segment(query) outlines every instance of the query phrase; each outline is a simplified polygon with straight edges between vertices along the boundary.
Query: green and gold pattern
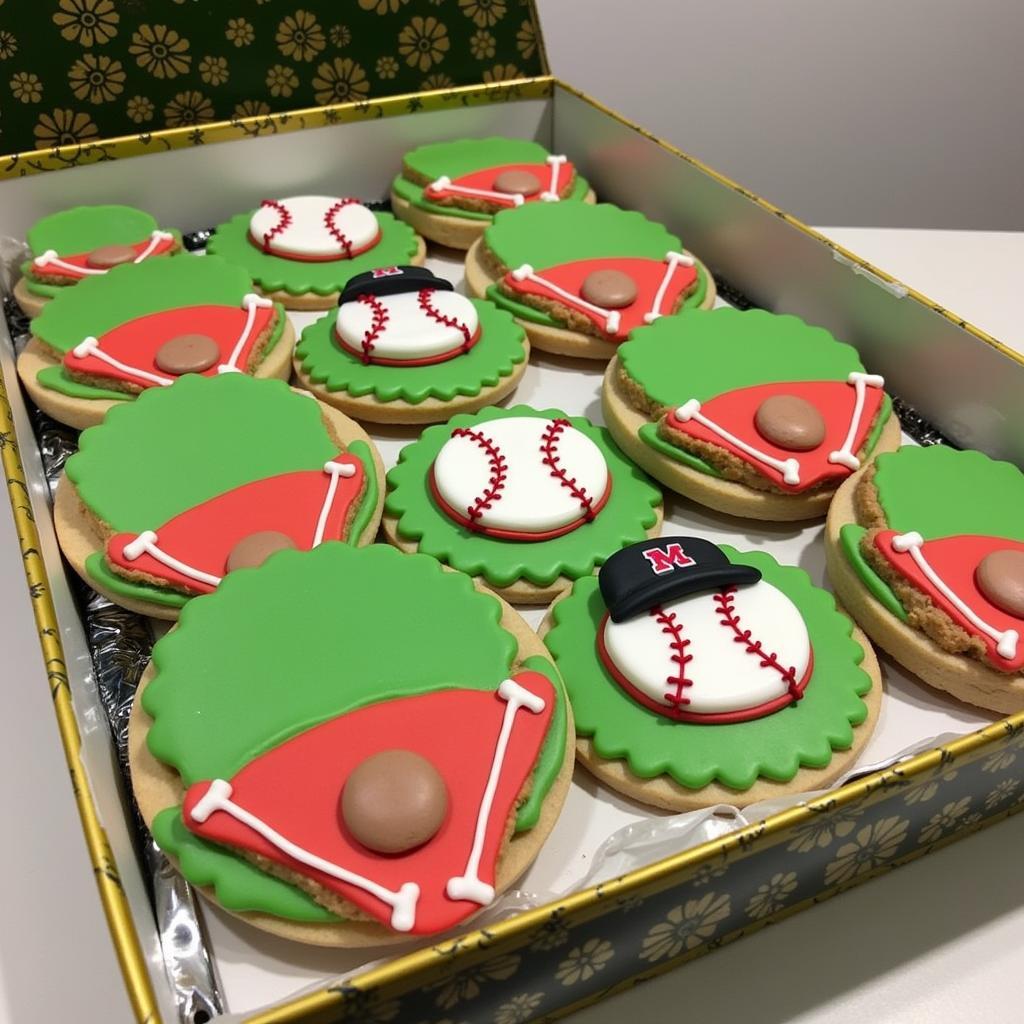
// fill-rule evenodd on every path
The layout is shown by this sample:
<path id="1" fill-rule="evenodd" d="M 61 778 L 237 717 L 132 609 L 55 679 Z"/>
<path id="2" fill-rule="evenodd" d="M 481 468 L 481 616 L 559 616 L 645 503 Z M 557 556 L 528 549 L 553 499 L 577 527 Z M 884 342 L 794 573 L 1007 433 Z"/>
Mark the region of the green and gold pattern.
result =
<path id="1" fill-rule="evenodd" d="M 198 129 L 210 122 L 265 116 L 282 111 L 364 101 L 374 97 L 533 77 L 546 72 L 533 5 L 525 0 L 321 0 L 151 0 L 8 0 L 0 5 L 0 92 L 4 94 L 0 153 L 23 153 L 172 128 Z"/>

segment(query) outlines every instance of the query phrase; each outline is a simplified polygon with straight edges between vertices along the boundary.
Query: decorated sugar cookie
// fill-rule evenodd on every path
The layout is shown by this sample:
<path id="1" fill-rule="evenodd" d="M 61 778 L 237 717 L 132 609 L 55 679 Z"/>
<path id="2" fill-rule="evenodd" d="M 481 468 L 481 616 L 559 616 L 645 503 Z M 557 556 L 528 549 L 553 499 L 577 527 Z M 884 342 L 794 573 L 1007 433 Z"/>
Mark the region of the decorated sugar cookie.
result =
<path id="1" fill-rule="evenodd" d="M 162 228 L 149 213 L 120 204 L 75 207 L 42 218 L 27 232 L 27 241 L 32 257 L 20 266 L 22 275 L 15 287 L 13 295 L 28 317 L 37 316 L 46 302 L 70 286 L 105 274 L 114 267 L 129 263 L 139 264 L 158 256 L 170 255 L 182 251 L 179 232 Z"/>
<path id="2" fill-rule="evenodd" d="M 32 322 L 32 337 L 17 361 L 20 376 L 36 404 L 55 419 L 80 428 L 100 423 L 108 409 L 131 402 L 144 390 L 167 387 L 186 372 L 210 376 L 239 372 L 261 377 L 288 378 L 295 334 L 281 304 L 255 293 L 247 272 L 216 257 L 186 257 L 122 266 L 58 295 Z"/>
<path id="3" fill-rule="evenodd" d="M 451 283 L 418 266 L 381 267 L 356 276 L 346 284 L 337 309 L 306 329 L 294 356 L 297 377 L 313 394 L 357 419 L 389 423 L 442 422 L 455 413 L 472 411 L 500 400 L 516 387 L 525 369 L 528 353 L 524 332 L 507 313 L 482 300 L 468 298 L 454 291 Z"/>
<path id="4" fill-rule="evenodd" d="M 1006 714 L 1024 710 L 1024 521 L 1019 514 L 1024 493 L 1024 474 L 1011 463 L 994 461 L 981 453 L 938 445 L 924 448 L 908 446 L 884 455 L 841 487 L 830 510 L 826 533 L 826 552 L 830 578 L 842 600 L 872 639 L 927 683 L 971 704 Z"/>
<path id="5" fill-rule="evenodd" d="M 670 318 L 683 309 L 710 308 L 715 298 L 715 284 L 706 269 L 667 229 L 634 211 L 626 211 L 610 204 L 535 203 L 499 213 L 467 255 L 466 280 L 471 293 L 486 297 L 511 312 L 525 327 L 532 346 L 543 350 L 583 358 L 610 359 L 633 330 L 661 318 Z"/>
<path id="6" fill-rule="evenodd" d="M 723 802 L 739 806 L 785 794 L 823 788 L 849 769 L 875 728 L 881 697 L 880 671 L 870 646 L 826 591 L 814 587 L 804 570 L 780 565 L 766 553 L 740 552 L 696 537 L 674 536 L 640 542 L 611 555 L 598 574 L 577 579 L 570 593 L 555 602 L 541 631 L 566 684 L 576 721 L 578 759 L 605 784 L 641 802 L 676 812 Z"/>
<path id="7" fill-rule="evenodd" d="M 544 603 L 561 592 L 576 578 L 590 573 L 613 552 L 659 529 L 662 496 L 646 477 L 621 454 L 606 431 L 579 417 L 568 417 L 558 411 L 518 406 L 508 409 L 488 408 L 473 416 L 464 415 L 425 430 L 420 439 L 404 448 L 389 475 L 384 529 L 389 540 L 405 551 L 422 551 L 476 578 L 513 603 Z"/>
<path id="8" fill-rule="evenodd" d="M 854 348 L 836 341 L 824 328 L 813 327 L 794 317 L 725 308 L 703 313 L 686 312 L 639 330 L 620 350 L 606 372 L 601 398 L 606 422 L 620 446 L 635 461 L 671 489 L 701 503 L 730 514 L 768 520 L 795 520 L 824 514 L 837 487 L 878 452 L 897 448 L 901 434 L 881 377 L 865 371 Z"/>
<path id="9" fill-rule="evenodd" d="M 159 642 L 130 719 L 131 778 L 140 809 L 160 846 L 188 878 L 221 906 L 278 935 L 322 945 L 373 945 L 410 935 L 431 935 L 461 925 L 513 883 L 533 860 L 557 818 L 571 779 L 574 733 L 562 685 L 542 643 L 511 608 L 429 558 L 403 555 L 384 544 L 360 549 L 331 542 L 311 551 L 277 553 L 256 571 L 230 576 L 216 594 L 187 608 L 177 628 Z"/>
<path id="10" fill-rule="evenodd" d="M 426 238 L 443 245 L 465 249 L 478 239 L 498 211 L 530 204 L 580 200 L 593 203 L 595 195 L 564 154 L 551 154 L 537 142 L 520 139 L 495 137 L 432 143 L 421 146 L 404 155 L 402 173 L 393 180 L 391 198 L 394 212 Z"/>
<path id="11" fill-rule="evenodd" d="M 54 509 L 58 538 L 66 558 L 89 585 L 119 605 L 161 618 L 175 618 L 191 597 L 210 593 L 234 570 L 261 564 L 272 552 L 283 548 L 308 549 L 334 539 L 362 545 L 374 540 L 382 508 L 382 467 L 369 438 L 353 420 L 278 381 L 256 380 L 240 373 L 211 377 L 187 375 L 168 388 L 150 388 L 133 403 L 112 409 L 102 424 L 85 431 L 59 485 Z"/>
<path id="12" fill-rule="evenodd" d="M 207 252 L 221 256 L 246 269 L 262 293 L 292 309 L 330 309 L 337 304 L 341 289 L 351 277 L 380 266 L 422 263 L 425 253 L 423 242 L 413 230 L 388 213 L 373 211 L 352 197 L 308 195 L 266 199 L 254 210 L 243 213 L 218 226 L 208 242 Z"/>

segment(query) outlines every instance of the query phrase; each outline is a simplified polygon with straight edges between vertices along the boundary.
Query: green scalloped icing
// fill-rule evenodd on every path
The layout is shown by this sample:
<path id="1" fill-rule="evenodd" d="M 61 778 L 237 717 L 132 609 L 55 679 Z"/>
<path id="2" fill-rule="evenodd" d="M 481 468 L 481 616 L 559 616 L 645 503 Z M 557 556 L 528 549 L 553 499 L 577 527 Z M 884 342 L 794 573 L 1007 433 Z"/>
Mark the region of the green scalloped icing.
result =
<path id="1" fill-rule="evenodd" d="M 537 586 L 548 586 L 561 576 L 574 579 L 589 573 L 616 550 L 643 539 L 658 519 L 655 510 L 661 503 L 661 494 L 645 474 L 622 454 L 607 431 L 580 417 L 568 417 L 559 410 L 536 410 L 525 405 L 506 409 L 491 407 L 472 415 L 456 415 L 446 424 L 431 427 L 400 452 L 398 464 L 389 472 L 386 511 L 398 519 L 397 530 L 402 538 L 418 542 L 418 550 L 470 575 L 483 577 L 490 585 L 503 587 L 523 579 Z M 501 541 L 468 530 L 446 516 L 434 502 L 427 482 L 433 461 L 453 429 L 516 416 L 564 418 L 594 441 L 605 456 L 612 482 L 610 499 L 595 519 L 562 536 L 538 542 Z"/>
<path id="2" fill-rule="evenodd" d="M 292 296 L 301 294 L 329 295 L 340 290 L 351 277 L 381 266 L 408 264 L 419 252 L 419 239 L 413 229 L 387 212 L 374 212 L 381 229 L 381 238 L 374 247 L 353 258 L 318 262 L 290 260 L 263 252 L 249 240 L 248 232 L 252 211 L 237 215 L 216 228 L 207 245 L 207 253 L 221 256 L 244 268 L 264 292 L 283 291 Z"/>
<path id="3" fill-rule="evenodd" d="M 554 628 L 544 637 L 564 680 L 573 709 L 577 735 L 590 737 L 597 755 L 606 759 L 624 759 L 631 773 L 643 780 L 666 774 L 684 787 L 697 790 L 715 781 L 740 792 L 749 789 L 759 778 L 789 782 L 801 767 L 824 768 L 831 762 L 833 752 L 851 747 L 854 727 L 866 721 L 867 707 L 862 699 L 871 689 L 871 678 L 860 667 L 864 652 L 852 635 L 852 622 L 836 609 L 832 595 L 813 586 L 808 575 L 799 568 L 780 565 L 763 552 L 741 552 L 721 546 L 731 562 L 751 565 L 761 570 L 763 577 L 793 600 L 805 619 L 814 649 L 814 675 L 800 702 L 766 717 L 752 721 L 717 725 L 673 722 L 632 700 L 607 672 L 597 652 L 595 639 L 605 608 L 595 576 L 577 580 L 570 595 L 553 606 Z"/>
<path id="4" fill-rule="evenodd" d="M 100 589 L 128 599 L 153 603 L 166 607 L 181 608 L 191 599 L 189 595 L 168 587 L 161 587 L 125 578 L 111 569 L 103 552 L 97 551 L 88 556 L 85 563 L 86 572 L 92 582 Z M 345 449 L 362 462 L 365 474 L 366 484 L 360 505 L 352 522 L 347 542 L 357 541 L 367 527 L 376 507 L 378 495 L 378 487 L 376 465 L 369 447 L 364 441 L 355 441 Z"/>
<path id="5" fill-rule="evenodd" d="M 839 538 L 841 549 L 849 563 L 871 594 L 891 613 L 902 621 L 907 621 L 907 612 L 891 587 L 877 574 L 864 557 L 861 542 L 868 531 L 863 527 L 853 523 L 841 526 Z"/>
<path id="6" fill-rule="evenodd" d="M 262 871 L 252 863 L 222 847 L 204 840 L 188 830 L 181 819 L 181 807 L 177 806 L 163 809 L 153 820 L 152 835 L 161 849 L 177 859 L 182 875 L 194 885 L 212 887 L 215 891 L 218 903 L 229 911 L 266 913 L 294 921 L 313 923 L 331 923 L 343 920 L 316 902 L 301 889 Z"/>
<path id="7" fill-rule="evenodd" d="M 889 528 L 901 533 L 916 531 L 927 540 L 963 534 L 977 534 L 1024 541 L 1024 475 L 1014 464 L 994 460 L 976 450 L 959 451 L 944 444 L 926 447 L 906 446 L 896 451 L 877 456 L 873 481 Z"/>
<path id="8" fill-rule="evenodd" d="M 650 448 L 671 459 L 707 475 L 715 477 L 722 477 L 721 471 L 692 453 L 674 445 L 658 433 L 657 423 L 645 423 L 639 428 L 638 435 L 640 440 Z"/>
<path id="9" fill-rule="evenodd" d="M 476 396 L 485 387 L 494 387 L 504 377 L 508 377 L 525 358 L 525 334 L 509 315 L 483 300 L 471 299 L 479 315 L 481 331 L 479 339 L 469 352 L 443 362 L 420 366 L 399 366 L 367 365 L 336 343 L 334 328 L 337 311 L 332 311 L 305 329 L 296 350 L 296 356 L 311 381 L 331 392 L 345 391 L 354 398 L 370 395 L 383 402 L 400 400 L 416 405 L 429 398 L 450 401 L 457 396 Z"/>

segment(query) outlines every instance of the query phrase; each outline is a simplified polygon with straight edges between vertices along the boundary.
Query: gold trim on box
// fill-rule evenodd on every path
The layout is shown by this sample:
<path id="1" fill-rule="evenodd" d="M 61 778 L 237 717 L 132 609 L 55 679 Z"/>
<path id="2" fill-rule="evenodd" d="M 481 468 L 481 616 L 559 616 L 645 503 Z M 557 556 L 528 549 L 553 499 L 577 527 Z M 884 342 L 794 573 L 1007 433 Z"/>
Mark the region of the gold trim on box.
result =
<path id="1" fill-rule="evenodd" d="M 552 95 L 555 80 L 550 76 L 505 80 L 492 84 L 448 88 L 272 114 L 118 137 L 98 142 L 51 148 L 0 157 L 0 181 L 45 172 L 104 161 L 146 155 L 199 145 L 237 140 L 415 113 L 528 99 L 547 98 Z"/>

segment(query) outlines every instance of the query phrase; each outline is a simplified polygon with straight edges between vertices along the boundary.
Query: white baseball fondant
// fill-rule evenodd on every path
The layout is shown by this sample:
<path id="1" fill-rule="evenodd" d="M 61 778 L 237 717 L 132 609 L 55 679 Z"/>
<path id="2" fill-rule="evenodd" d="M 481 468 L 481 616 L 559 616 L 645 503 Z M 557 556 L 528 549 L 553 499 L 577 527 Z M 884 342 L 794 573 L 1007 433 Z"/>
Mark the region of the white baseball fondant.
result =
<path id="1" fill-rule="evenodd" d="M 257 243 L 266 246 L 272 254 L 286 257 L 290 255 L 316 260 L 343 258 L 349 254 L 338 235 L 346 239 L 353 252 L 368 249 L 379 235 L 379 225 L 373 212 L 358 202 L 346 202 L 335 196 L 293 196 L 267 203 L 255 211 L 250 221 L 250 234 Z"/>
<path id="2" fill-rule="evenodd" d="M 734 588 L 731 593 L 733 614 L 740 621 L 740 631 L 750 630 L 750 643 L 738 642 L 735 628 L 722 621 L 720 591 L 707 591 L 688 595 L 659 609 L 666 615 L 674 614 L 680 640 L 689 642 L 682 654 L 691 657 L 682 670 L 690 684 L 680 689 L 667 682 L 681 674 L 670 644 L 675 640 L 654 610 L 619 623 L 606 619 L 603 636 L 605 651 L 622 676 L 641 694 L 667 708 L 676 706 L 665 695 L 680 692 L 689 702 L 680 709 L 691 714 L 743 713 L 783 697 L 790 691 L 784 673 L 764 663 L 767 658 L 751 652 L 750 645 L 759 642 L 766 656 L 774 654 L 783 671 L 792 669 L 797 685 L 803 681 L 811 660 L 811 643 L 804 620 L 795 605 L 777 588 L 763 580 L 753 585 Z"/>
<path id="3" fill-rule="evenodd" d="M 434 484 L 441 499 L 456 513 L 463 516 L 470 507 L 479 510 L 479 527 L 529 534 L 557 530 L 588 517 L 587 499 L 596 510 L 609 485 L 609 471 L 601 451 L 593 441 L 571 425 L 540 417 L 522 416 L 478 424 L 448 439 L 434 462 Z"/>
<path id="4" fill-rule="evenodd" d="M 473 338 L 480 326 L 476 308 L 469 299 L 453 291 L 429 289 L 428 306 L 440 316 L 433 316 L 423 308 L 419 291 L 375 297 L 373 303 L 356 300 L 344 303 L 339 308 L 336 321 L 336 330 L 340 339 L 353 350 L 360 351 L 365 339 L 372 338 L 372 357 L 394 360 L 415 360 L 429 358 L 461 348 L 466 342 L 466 332 Z M 377 311 L 376 306 L 387 316 L 382 328 L 376 329 Z"/>

